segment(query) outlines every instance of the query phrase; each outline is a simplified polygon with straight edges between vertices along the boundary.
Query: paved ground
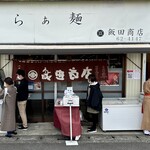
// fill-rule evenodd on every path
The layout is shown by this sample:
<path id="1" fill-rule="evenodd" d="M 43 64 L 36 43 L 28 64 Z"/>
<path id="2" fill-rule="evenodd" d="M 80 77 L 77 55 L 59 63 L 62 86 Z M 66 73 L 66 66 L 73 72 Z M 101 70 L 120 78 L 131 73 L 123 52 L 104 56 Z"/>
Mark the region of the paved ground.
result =
<path id="1" fill-rule="evenodd" d="M 68 138 L 62 136 L 59 129 L 58 131 L 53 125 L 53 123 L 31 123 L 33 124 L 29 124 L 29 127 L 27 131 L 17 130 L 17 133 L 19 133 L 12 138 L 6 138 L 4 135 L 6 134 L 2 132 L 0 134 L 0 143 L 43 143 L 64 143 Z M 97 133 L 90 134 L 86 132 L 87 126 L 83 126 L 82 133 L 82 135 L 78 142 L 78 143 L 82 144 L 87 143 L 129 143 L 134 142 L 139 143 L 141 142 L 146 143 L 150 143 L 150 136 L 147 136 L 143 135 L 142 131 L 137 131 L 115 132 L 116 131 L 110 132 L 104 132 L 99 128 Z"/>
<path id="2" fill-rule="evenodd" d="M 0 150 L 149 150 L 150 144 L 148 143 L 135 143 L 132 142 L 128 143 L 81 143 L 77 146 L 66 146 L 65 143 L 59 143 L 61 144 L 53 143 L 20 143 L 4 143 L 0 143 Z"/>
<path id="3" fill-rule="evenodd" d="M 53 143 L 28 143 L 30 144 L 24 143 L 11 143 L 7 144 L 1 143 L 0 146 L 0 150 L 149 150 L 150 144 L 148 143 L 81 143 L 77 146 L 66 146 L 65 143 L 59 143 L 61 144 Z"/>

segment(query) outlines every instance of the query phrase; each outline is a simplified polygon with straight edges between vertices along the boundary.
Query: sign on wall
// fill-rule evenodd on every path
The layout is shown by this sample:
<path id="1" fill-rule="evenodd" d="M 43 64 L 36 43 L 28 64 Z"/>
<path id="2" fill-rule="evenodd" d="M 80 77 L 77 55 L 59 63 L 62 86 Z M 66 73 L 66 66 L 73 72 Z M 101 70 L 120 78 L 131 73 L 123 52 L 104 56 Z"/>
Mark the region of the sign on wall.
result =
<path id="1" fill-rule="evenodd" d="M 87 80 L 89 75 L 89 74 L 94 73 L 96 76 L 98 81 L 105 80 L 108 78 L 107 62 L 106 60 L 92 61 L 75 61 L 55 62 L 50 62 L 46 63 L 40 62 L 41 63 L 27 62 L 20 62 L 16 60 L 16 62 L 14 59 L 13 64 L 13 75 L 14 81 L 16 78 L 16 72 L 18 68 L 25 70 L 26 74 L 26 78 L 27 77 L 29 81 L 39 82 L 43 81 L 44 82 L 53 82 L 72 81 L 80 81 Z"/>
<path id="2" fill-rule="evenodd" d="M 138 79 L 139 81 L 141 74 L 139 70 L 127 70 L 127 79 Z"/>
<path id="3" fill-rule="evenodd" d="M 150 9 L 150 3 L 132 3 L 126 2 L 122 3 L 96 2 L 87 2 L 89 3 L 81 2 L 46 2 L 35 3 L 29 2 L 20 3 L 1 3 L 0 8 L 0 43 L 31 43 L 29 44 L 38 43 L 50 44 L 63 43 L 111 43 L 142 43 L 144 42 L 149 43 L 150 39 L 150 30 L 149 26 L 150 18 L 149 7 Z"/>
<path id="4" fill-rule="evenodd" d="M 108 79 L 104 81 L 101 81 L 101 85 L 104 86 L 119 86 L 119 72 L 108 72 Z"/>

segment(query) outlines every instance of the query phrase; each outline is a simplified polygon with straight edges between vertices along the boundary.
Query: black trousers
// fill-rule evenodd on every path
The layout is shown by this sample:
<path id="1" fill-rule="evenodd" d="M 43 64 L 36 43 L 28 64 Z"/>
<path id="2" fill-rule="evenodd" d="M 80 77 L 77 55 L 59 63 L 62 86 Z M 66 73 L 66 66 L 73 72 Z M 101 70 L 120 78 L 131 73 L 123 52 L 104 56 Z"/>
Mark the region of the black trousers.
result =
<path id="1" fill-rule="evenodd" d="M 91 119 L 93 120 L 91 120 L 93 124 L 91 128 L 94 130 L 96 129 L 96 126 L 98 122 L 98 114 L 92 114 L 91 113 L 92 117 Z"/>

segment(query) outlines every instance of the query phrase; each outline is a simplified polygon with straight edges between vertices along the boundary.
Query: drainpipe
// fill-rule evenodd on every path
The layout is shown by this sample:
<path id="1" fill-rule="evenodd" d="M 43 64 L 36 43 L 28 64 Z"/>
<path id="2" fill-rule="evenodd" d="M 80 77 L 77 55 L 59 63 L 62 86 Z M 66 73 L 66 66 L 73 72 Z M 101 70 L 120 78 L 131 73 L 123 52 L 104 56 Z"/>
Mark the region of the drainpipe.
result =
<path id="1" fill-rule="evenodd" d="M 143 84 L 146 80 L 146 53 L 143 53 L 142 66 L 142 87 L 141 91 L 143 92 Z"/>
<path id="2" fill-rule="evenodd" d="M 56 102 L 57 98 L 57 82 L 54 82 L 54 104 Z M 54 60 L 57 61 L 57 55 L 54 55 Z"/>

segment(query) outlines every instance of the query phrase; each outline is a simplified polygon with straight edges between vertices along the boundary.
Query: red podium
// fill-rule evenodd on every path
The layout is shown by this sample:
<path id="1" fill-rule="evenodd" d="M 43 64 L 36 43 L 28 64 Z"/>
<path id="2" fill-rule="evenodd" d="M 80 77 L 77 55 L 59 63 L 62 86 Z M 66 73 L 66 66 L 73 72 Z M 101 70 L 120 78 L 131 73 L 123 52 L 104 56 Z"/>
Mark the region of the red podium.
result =
<path id="1" fill-rule="evenodd" d="M 57 106 L 57 104 L 54 108 L 54 125 L 55 127 L 60 129 L 62 134 L 62 135 L 69 136 L 70 136 L 70 118 L 69 107 L 63 106 Z M 81 129 L 80 114 L 79 107 L 72 107 L 72 136 L 75 137 L 81 135 Z"/>

